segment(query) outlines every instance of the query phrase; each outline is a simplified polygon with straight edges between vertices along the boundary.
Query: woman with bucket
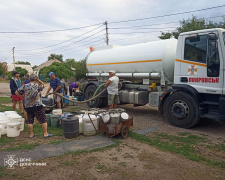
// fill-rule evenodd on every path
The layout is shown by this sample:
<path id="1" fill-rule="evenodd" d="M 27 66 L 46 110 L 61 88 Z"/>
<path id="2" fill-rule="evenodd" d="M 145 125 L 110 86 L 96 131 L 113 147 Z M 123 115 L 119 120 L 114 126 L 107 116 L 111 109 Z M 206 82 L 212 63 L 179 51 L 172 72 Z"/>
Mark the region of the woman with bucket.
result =
<path id="1" fill-rule="evenodd" d="M 41 101 L 41 92 L 45 86 L 45 85 L 35 74 L 31 74 L 30 77 L 30 81 L 32 81 L 28 84 L 26 84 L 21 87 L 16 91 L 16 95 L 20 97 L 24 97 L 25 96 L 25 109 L 27 112 L 27 117 L 26 124 L 28 124 L 28 129 L 30 133 L 29 139 L 30 138 L 32 138 L 36 136 L 37 135 L 33 133 L 33 128 L 34 118 L 35 116 L 42 126 L 42 128 L 44 132 L 44 138 L 53 136 L 47 132 L 47 124 L 45 112 L 43 105 Z M 39 84 L 35 83 L 38 82 Z M 25 92 L 25 95 L 22 95 L 24 94 Z"/>

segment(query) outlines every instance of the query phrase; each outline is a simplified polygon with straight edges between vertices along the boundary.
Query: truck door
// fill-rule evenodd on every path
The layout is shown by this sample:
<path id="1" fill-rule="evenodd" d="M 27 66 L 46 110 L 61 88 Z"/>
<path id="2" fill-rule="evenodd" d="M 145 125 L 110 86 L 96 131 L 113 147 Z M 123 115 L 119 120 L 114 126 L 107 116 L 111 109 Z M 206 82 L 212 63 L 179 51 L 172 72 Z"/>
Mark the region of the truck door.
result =
<path id="1" fill-rule="evenodd" d="M 184 44 L 183 51 L 182 55 L 183 59 L 176 59 L 176 63 L 179 63 L 175 66 L 180 68 L 180 77 L 178 78 L 176 76 L 176 84 L 179 79 L 179 84 L 187 84 L 195 88 L 199 93 L 222 94 L 223 84 L 223 71 L 220 70 L 224 68 L 220 64 L 220 59 L 223 59 L 219 56 L 219 52 L 220 44 L 216 41 L 218 41 L 218 35 L 216 30 L 215 32 L 205 33 L 201 33 L 190 35 L 186 35 L 183 39 Z"/>

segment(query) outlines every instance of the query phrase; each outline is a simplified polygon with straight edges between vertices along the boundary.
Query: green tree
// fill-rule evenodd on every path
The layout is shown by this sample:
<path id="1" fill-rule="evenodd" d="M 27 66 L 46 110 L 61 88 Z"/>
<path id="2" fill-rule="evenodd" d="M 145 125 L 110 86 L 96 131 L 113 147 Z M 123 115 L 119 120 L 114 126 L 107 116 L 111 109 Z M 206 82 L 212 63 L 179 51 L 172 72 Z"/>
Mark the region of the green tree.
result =
<path id="1" fill-rule="evenodd" d="M 35 65 L 32 67 L 33 70 L 37 67 L 39 66 Z"/>
<path id="2" fill-rule="evenodd" d="M 86 73 L 88 72 L 86 66 L 86 59 L 86 58 L 79 61 L 76 62 L 74 67 L 75 69 L 75 76 L 76 80 L 79 80 L 83 78 L 86 78 Z"/>
<path id="3" fill-rule="evenodd" d="M 16 71 L 20 73 L 20 77 L 23 78 L 27 73 L 28 75 L 28 71 L 25 69 L 20 67 L 16 67 L 15 70 Z M 11 79 L 12 77 L 12 72 L 9 72 L 8 74 L 8 78 Z"/>
<path id="4" fill-rule="evenodd" d="M 4 68 L 2 63 L 0 63 L 0 75 L 5 75 L 6 71 L 5 73 L 5 68 Z"/>
<path id="5" fill-rule="evenodd" d="M 177 39 L 180 33 L 185 32 L 197 30 L 207 29 L 212 28 L 224 28 L 225 26 L 225 19 L 223 19 L 223 22 L 217 23 L 215 23 L 212 21 L 207 22 L 204 18 L 198 18 L 194 16 L 191 17 L 193 18 L 186 20 L 184 20 L 180 21 L 180 27 L 178 27 L 175 31 L 169 32 L 161 32 L 161 36 L 158 37 L 161 39 L 168 39 L 172 37 L 173 36 Z"/>
<path id="6" fill-rule="evenodd" d="M 50 56 L 48 56 L 48 60 L 55 59 L 59 60 L 59 61 L 63 62 L 63 55 L 61 54 L 50 54 Z"/>
<path id="7" fill-rule="evenodd" d="M 74 74 L 70 67 L 65 63 L 58 63 L 56 62 L 51 65 L 52 66 L 45 67 L 41 69 L 40 68 L 39 74 L 45 75 L 43 76 L 46 78 L 48 77 L 50 72 L 54 72 L 56 76 L 57 77 L 61 79 L 63 78 L 67 79 L 73 76 L 74 76 Z"/>
<path id="8" fill-rule="evenodd" d="M 75 59 L 66 59 L 65 62 L 69 67 L 73 67 L 74 68 L 76 63 Z"/>
<path id="9" fill-rule="evenodd" d="M 30 65 L 30 63 L 26 61 L 27 62 L 23 61 L 16 61 L 15 64 L 21 64 Z"/>

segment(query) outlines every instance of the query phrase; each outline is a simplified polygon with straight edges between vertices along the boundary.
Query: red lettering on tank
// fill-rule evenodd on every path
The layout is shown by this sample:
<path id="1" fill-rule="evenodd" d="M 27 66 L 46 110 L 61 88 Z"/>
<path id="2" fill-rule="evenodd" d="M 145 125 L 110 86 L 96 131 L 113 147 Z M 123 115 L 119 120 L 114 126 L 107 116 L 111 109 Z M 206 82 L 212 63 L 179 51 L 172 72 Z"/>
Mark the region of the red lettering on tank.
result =
<path id="1" fill-rule="evenodd" d="M 219 83 L 219 78 L 202 78 L 198 77 L 194 78 L 193 77 L 189 77 L 189 82 L 196 83 Z"/>

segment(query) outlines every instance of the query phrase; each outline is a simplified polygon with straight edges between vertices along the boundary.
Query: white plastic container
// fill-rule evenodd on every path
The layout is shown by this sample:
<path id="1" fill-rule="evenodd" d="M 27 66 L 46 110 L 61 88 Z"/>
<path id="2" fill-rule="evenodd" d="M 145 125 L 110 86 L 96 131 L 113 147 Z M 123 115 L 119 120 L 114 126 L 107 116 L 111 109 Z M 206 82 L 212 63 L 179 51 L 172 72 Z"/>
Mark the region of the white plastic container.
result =
<path id="1" fill-rule="evenodd" d="M 7 123 L 7 137 L 16 137 L 20 135 L 20 129 L 21 123 L 19 122 L 14 122 L 10 123 Z"/>
<path id="2" fill-rule="evenodd" d="M 52 114 L 55 115 L 62 115 L 62 109 L 56 109 L 52 111 Z"/>
<path id="3" fill-rule="evenodd" d="M 128 120 L 129 118 L 129 114 L 125 112 L 121 113 L 121 120 L 124 121 Z"/>
<path id="4" fill-rule="evenodd" d="M 73 106 L 73 102 L 72 101 L 69 101 L 69 106 Z M 75 96 L 69 96 L 69 99 L 72 100 L 74 97 Z"/>
<path id="5" fill-rule="evenodd" d="M 1 139 L 1 135 L 2 125 L 0 125 L 0 137 Z"/>
<path id="6" fill-rule="evenodd" d="M 97 132 L 95 131 L 98 130 L 97 119 L 98 118 L 94 115 L 90 115 L 89 116 L 86 114 L 84 114 L 82 118 L 83 124 L 83 134 L 87 136 L 95 135 Z M 90 118 L 88 117 L 90 116 Z M 89 119 L 91 118 L 91 120 Z M 92 120 L 92 122 L 90 121 Z M 91 123 L 93 122 L 93 124 Z M 94 124 L 94 126 L 92 125 Z M 95 126 L 95 128 L 93 127 Z M 96 130 L 94 129 L 96 128 Z"/>
<path id="7" fill-rule="evenodd" d="M 83 133 L 83 126 L 82 115 L 76 115 L 79 119 L 79 133 Z"/>
<path id="8" fill-rule="evenodd" d="M 19 114 L 15 111 L 5 111 L 4 113 L 7 115 L 12 114 Z"/>
<path id="9" fill-rule="evenodd" d="M 6 116 L 0 116 L 0 121 L 9 120 L 8 116 L 4 115 Z"/>
<path id="10" fill-rule="evenodd" d="M 3 116 L 7 115 L 3 112 L 0 112 L 0 117 Z"/>
<path id="11" fill-rule="evenodd" d="M 7 123 L 11 123 L 10 122 L 9 120 L 3 120 L 5 121 L 0 121 L 0 125 L 2 125 L 1 134 L 2 135 L 8 134 L 7 133 Z"/>
<path id="12" fill-rule="evenodd" d="M 20 118 L 18 122 L 20 122 L 21 126 L 20 127 L 20 131 L 23 131 L 24 129 L 24 125 L 25 119 L 24 118 Z"/>
<path id="13" fill-rule="evenodd" d="M 12 122 L 18 122 L 22 117 L 18 115 L 14 115 L 12 116 L 8 116 L 11 123 Z"/>

